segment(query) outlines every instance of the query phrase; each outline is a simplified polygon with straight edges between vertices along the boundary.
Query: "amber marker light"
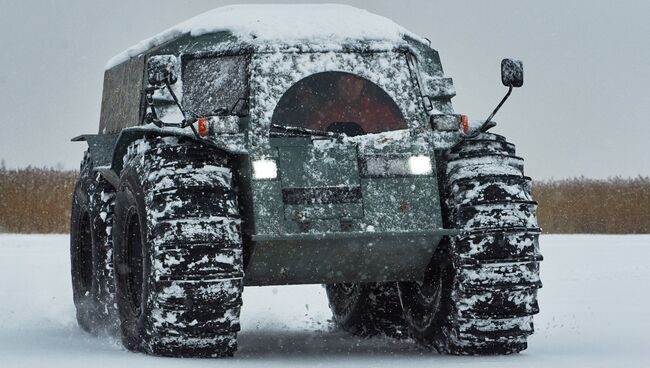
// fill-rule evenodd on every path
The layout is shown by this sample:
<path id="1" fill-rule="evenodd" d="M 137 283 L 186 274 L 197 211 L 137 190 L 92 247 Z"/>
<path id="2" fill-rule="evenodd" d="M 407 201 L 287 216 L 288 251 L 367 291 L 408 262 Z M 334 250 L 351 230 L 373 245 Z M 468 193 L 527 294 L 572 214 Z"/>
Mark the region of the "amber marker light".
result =
<path id="1" fill-rule="evenodd" d="M 208 119 L 206 118 L 199 118 L 197 122 L 198 133 L 199 135 L 204 137 L 208 135 L 209 131 Z"/>
<path id="2" fill-rule="evenodd" d="M 464 133 L 467 133 L 469 129 L 469 126 L 468 119 L 467 115 L 461 115 L 461 122 L 462 128 Z"/>

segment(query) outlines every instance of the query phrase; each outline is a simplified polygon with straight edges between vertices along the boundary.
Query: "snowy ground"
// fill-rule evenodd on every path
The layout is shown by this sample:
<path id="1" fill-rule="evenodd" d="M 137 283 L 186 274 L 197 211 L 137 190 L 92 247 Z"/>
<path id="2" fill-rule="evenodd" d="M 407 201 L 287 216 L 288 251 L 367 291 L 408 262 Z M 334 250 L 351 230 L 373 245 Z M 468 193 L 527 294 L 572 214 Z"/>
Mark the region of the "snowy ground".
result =
<path id="1" fill-rule="evenodd" d="M 76 326 L 71 298 L 67 235 L 0 235 L 0 367 L 71 367 L 94 366 L 147 367 L 302 366 L 371 367 L 420 366 L 433 367 L 446 366 L 499 367 L 516 366 L 539 367 L 648 367 L 650 361 L 650 236 L 543 236 L 541 245 L 546 260 L 542 263 L 543 288 L 540 292 L 541 314 L 536 317 L 537 332 L 530 340 L 530 348 L 522 354 L 503 357 L 448 357 L 420 350 L 411 342 L 385 338 L 358 339 L 333 329 L 323 289 L 319 286 L 252 287 L 245 289 L 239 352 L 233 360 L 208 360 L 159 358 L 126 352 L 114 339 L 89 337 Z"/>

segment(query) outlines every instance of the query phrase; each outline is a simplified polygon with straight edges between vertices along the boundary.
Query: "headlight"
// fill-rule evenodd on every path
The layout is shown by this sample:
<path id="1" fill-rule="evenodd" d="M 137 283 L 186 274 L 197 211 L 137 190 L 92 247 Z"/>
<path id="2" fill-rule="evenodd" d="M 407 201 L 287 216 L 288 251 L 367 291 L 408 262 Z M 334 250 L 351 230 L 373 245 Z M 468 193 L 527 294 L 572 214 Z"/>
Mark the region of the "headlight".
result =
<path id="1" fill-rule="evenodd" d="M 431 174 L 432 170 L 431 159 L 427 156 L 413 156 L 408 158 L 408 162 L 409 172 L 413 175 L 424 175 Z"/>
<path id="2" fill-rule="evenodd" d="M 277 166 L 275 160 L 258 160 L 252 162 L 253 168 L 253 179 L 273 179 L 277 178 Z"/>

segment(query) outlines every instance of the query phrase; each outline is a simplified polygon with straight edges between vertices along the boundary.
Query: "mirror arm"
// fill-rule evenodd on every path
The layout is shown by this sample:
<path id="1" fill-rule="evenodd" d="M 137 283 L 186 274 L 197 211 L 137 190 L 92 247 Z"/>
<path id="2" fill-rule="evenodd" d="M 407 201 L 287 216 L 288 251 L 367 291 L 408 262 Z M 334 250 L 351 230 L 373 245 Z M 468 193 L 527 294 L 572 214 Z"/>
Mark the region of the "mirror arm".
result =
<path id="1" fill-rule="evenodd" d="M 488 117 L 483 125 L 486 125 L 495 115 L 509 97 L 513 89 L 513 87 L 514 86 L 510 85 L 507 93 L 506 94 L 494 110 L 489 117 Z"/>
<path id="2" fill-rule="evenodd" d="M 471 134 L 467 135 L 467 138 L 474 138 L 479 134 L 494 126 L 489 123 L 495 124 L 491 120 L 496 114 L 506 101 L 509 97 L 513 89 L 513 85 L 510 85 L 508 91 L 497 106 L 483 124 L 475 131 Z"/>
<path id="3" fill-rule="evenodd" d="M 158 127 L 161 128 L 164 124 L 158 117 L 155 107 L 153 99 L 153 94 L 156 89 L 150 87 L 145 89 L 145 99 L 146 105 L 150 108 L 150 112 L 146 113 L 145 116 L 146 121 L 152 123 Z"/>
<path id="4" fill-rule="evenodd" d="M 189 126 L 192 131 L 198 140 L 204 141 L 203 139 L 193 125 L 195 119 L 188 119 L 188 115 L 182 106 L 176 95 L 172 89 L 170 83 L 169 79 L 165 79 L 165 85 L 168 91 L 172 97 L 175 103 L 181 112 L 183 116 L 183 120 L 181 124 L 178 125 L 182 128 L 185 128 Z"/>
<path id="5" fill-rule="evenodd" d="M 164 83 L 167 88 L 168 91 L 172 97 L 175 103 L 181 112 L 183 116 L 183 122 L 181 126 L 182 127 L 190 126 L 193 122 L 193 119 L 188 119 L 188 115 L 187 114 L 176 95 L 172 89 L 170 84 L 169 79 L 166 79 Z"/>

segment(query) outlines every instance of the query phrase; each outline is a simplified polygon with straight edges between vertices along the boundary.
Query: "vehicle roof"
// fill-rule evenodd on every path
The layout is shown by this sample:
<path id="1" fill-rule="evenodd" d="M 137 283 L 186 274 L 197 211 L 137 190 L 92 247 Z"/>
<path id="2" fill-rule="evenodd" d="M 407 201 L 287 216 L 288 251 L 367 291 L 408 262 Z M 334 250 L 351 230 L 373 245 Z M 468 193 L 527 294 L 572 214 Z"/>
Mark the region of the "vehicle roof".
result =
<path id="1" fill-rule="evenodd" d="M 153 37 L 142 41 L 110 59 L 106 66 L 107 70 L 134 57 L 164 46 L 182 38 L 190 37 L 194 38 L 211 34 L 221 34 L 226 36 L 213 39 L 212 51 L 218 51 L 219 47 L 231 49 L 244 46 L 260 51 L 272 51 L 292 48 L 296 51 L 333 51 L 348 49 L 356 44 L 362 44 L 364 49 L 393 49 L 406 45 L 405 37 L 421 43 L 429 43 L 387 18 L 351 6 L 334 4 L 269 4 L 265 5 L 234 5 L 217 8 L 185 21 Z"/>

